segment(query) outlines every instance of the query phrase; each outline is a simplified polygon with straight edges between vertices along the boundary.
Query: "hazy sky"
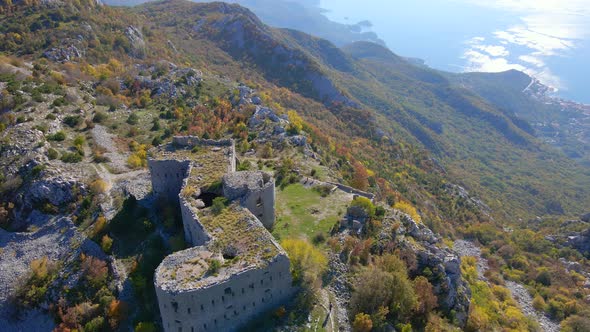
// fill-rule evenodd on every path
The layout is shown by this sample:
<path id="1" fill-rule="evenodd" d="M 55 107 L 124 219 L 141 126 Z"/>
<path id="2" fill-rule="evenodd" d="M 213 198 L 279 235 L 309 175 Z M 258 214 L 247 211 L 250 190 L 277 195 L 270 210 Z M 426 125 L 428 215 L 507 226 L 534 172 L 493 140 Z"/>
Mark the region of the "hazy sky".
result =
<path id="1" fill-rule="evenodd" d="M 558 56 L 566 57 L 576 52 L 579 47 L 584 50 L 590 36 L 590 0 L 571 0 L 565 1 L 539 0 L 506 1 L 465 0 L 484 7 L 492 7 L 519 15 L 520 22 L 498 30 L 494 31 L 492 39 L 486 39 L 480 36 L 474 37 L 470 42 L 473 47 L 465 52 L 465 57 L 469 62 L 469 69 L 485 71 L 496 71 L 508 68 L 514 68 L 535 73 L 543 80 L 559 87 L 564 85 L 560 78 L 553 72 L 546 62 L 548 58 Z M 507 48 L 514 45 L 525 47 L 527 52 L 518 56 L 520 63 L 512 63 L 506 58 L 510 53 Z M 589 53 L 586 61 L 590 61 Z"/>

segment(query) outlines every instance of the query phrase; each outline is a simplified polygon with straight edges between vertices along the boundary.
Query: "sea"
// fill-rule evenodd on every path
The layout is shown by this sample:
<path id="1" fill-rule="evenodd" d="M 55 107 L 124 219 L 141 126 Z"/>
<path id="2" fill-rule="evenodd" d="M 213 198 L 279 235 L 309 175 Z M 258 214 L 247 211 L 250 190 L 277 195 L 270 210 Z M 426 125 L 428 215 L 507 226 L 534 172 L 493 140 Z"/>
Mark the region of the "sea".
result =
<path id="1" fill-rule="evenodd" d="M 590 104 L 590 4 L 590 0 L 570 0 L 566 1 L 546 0 L 393 0 L 321 0 L 319 5 L 329 19 L 340 23 L 353 24 L 367 20 L 372 24 L 367 29 L 377 33 L 390 49 L 398 55 L 421 59 L 432 68 L 454 72 L 497 72 L 513 69 L 520 70 L 538 79 L 544 84 L 552 88 L 559 97 L 581 103 Z"/>

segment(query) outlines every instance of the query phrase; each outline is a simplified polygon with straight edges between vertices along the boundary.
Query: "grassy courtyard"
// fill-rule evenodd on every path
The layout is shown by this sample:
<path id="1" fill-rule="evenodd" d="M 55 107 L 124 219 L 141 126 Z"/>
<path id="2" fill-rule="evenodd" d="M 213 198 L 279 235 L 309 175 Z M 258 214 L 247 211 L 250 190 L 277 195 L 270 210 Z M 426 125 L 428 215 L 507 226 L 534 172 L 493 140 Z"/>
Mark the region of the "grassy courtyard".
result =
<path id="1" fill-rule="evenodd" d="M 299 183 L 287 186 L 282 190 L 277 188 L 276 197 L 276 216 L 277 220 L 272 234 L 279 239 L 303 237 L 312 240 L 314 236 L 321 234 L 328 235 L 335 223 L 341 219 L 352 199 L 352 195 L 337 190 L 326 197 L 322 197 L 318 192 Z"/>

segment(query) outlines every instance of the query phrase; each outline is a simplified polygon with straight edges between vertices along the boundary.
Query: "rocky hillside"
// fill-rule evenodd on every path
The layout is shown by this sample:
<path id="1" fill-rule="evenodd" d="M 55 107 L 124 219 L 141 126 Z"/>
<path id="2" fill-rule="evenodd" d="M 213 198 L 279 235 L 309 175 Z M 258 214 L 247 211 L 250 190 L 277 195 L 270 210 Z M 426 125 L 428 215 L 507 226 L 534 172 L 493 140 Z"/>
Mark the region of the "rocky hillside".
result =
<path id="1" fill-rule="evenodd" d="M 272 233 L 280 242 L 317 253 L 300 298 L 256 327 L 269 330 L 316 328 L 349 330 L 353 324 L 371 324 L 375 329 L 464 330 L 537 329 L 535 318 L 525 316 L 507 288 L 515 282 L 535 299 L 537 314 L 570 324 L 580 321 L 590 306 L 586 301 L 586 254 L 578 242 L 562 239 L 566 232 L 575 232 L 580 240 L 586 236 L 583 224 L 550 234 L 551 228 L 584 212 L 589 205 L 589 172 L 535 137 L 536 129 L 478 89 L 469 76 L 458 78 L 410 63 L 378 45 L 361 41 L 340 49 L 329 42 L 298 31 L 268 27 L 246 8 L 222 3 L 199 4 L 178 0 L 170 0 L 129 8 L 115 8 L 84 1 L 3 3 L 0 15 L 0 124 L 1 134 L 0 250 L 6 297 L 2 298 L 2 321 L 13 330 L 30 329 L 31 324 L 61 330 L 159 329 L 158 311 L 153 290 L 153 271 L 165 255 L 185 247 L 177 210 L 152 199 L 146 163 L 150 148 L 170 141 L 173 135 L 192 135 L 207 138 L 235 138 L 239 155 L 239 168 L 272 171 L 277 181 L 277 225 Z M 469 257 L 462 261 L 452 250 L 454 240 L 463 237 L 480 243 L 489 265 L 482 281 Z M 375 201 L 352 198 L 357 189 Z"/>

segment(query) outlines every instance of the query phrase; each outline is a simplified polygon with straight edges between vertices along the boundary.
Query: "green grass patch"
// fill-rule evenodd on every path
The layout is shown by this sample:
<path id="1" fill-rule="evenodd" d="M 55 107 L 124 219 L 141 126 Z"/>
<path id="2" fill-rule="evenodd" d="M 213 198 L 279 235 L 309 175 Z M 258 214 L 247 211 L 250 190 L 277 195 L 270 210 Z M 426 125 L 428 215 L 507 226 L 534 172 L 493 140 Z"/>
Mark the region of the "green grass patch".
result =
<path id="1" fill-rule="evenodd" d="M 310 188 L 307 188 L 298 183 L 287 186 L 283 190 L 277 189 L 276 200 L 276 208 L 277 220 L 272 233 L 276 238 L 305 237 L 310 240 L 316 235 L 322 233 L 327 235 L 334 225 L 344 214 L 351 199 L 350 195 L 337 191 L 331 194 L 326 197 L 322 197 L 318 192 Z"/>

